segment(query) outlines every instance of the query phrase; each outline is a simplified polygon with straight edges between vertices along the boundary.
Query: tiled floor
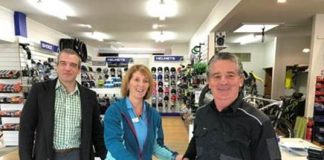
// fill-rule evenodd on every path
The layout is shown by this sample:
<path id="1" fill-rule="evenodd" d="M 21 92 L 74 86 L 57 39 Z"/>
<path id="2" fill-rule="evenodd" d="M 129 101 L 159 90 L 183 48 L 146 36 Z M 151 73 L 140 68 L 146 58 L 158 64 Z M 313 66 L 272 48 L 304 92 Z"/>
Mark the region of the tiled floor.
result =
<path id="1" fill-rule="evenodd" d="M 188 133 L 184 124 L 180 117 L 163 117 L 163 126 L 165 137 L 165 144 L 171 149 L 183 154 L 188 144 Z M 0 156 L 0 160 L 18 160 L 18 151 L 16 150 L 14 151 L 1 157 Z"/>

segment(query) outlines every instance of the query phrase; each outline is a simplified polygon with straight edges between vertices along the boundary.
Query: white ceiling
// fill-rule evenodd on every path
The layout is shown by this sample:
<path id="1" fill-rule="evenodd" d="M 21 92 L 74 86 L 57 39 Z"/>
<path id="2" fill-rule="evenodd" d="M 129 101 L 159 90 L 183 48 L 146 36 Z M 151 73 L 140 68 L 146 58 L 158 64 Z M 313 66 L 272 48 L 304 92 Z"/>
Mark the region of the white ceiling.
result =
<path id="1" fill-rule="evenodd" d="M 39 22 L 61 32 L 71 36 L 79 38 L 95 47 L 102 47 L 109 46 L 111 41 L 115 42 L 116 41 L 121 42 L 122 45 L 142 45 L 154 47 L 163 46 L 169 46 L 175 43 L 188 43 L 191 37 L 203 22 L 217 2 L 217 0 L 177 0 L 179 8 L 179 13 L 177 16 L 168 18 L 164 21 L 159 21 L 158 18 L 150 17 L 146 12 L 145 5 L 148 0 L 69 0 L 64 0 L 68 4 L 75 10 L 77 15 L 74 17 L 68 17 L 67 21 L 46 15 L 29 5 L 28 0 L 0 0 L 0 5 L 11 10 L 25 13 L 29 18 Z M 177 36 L 175 40 L 170 41 L 163 43 L 157 43 L 149 37 L 149 33 L 153 31 L 152 26 L 155 22 L 164 25 L 164 30 L 175 32 Z M 98 41 L 84 38 L 81 33 L 94 30 L 103 32 L 111 36 L 113 38 L 100 43 Z M 75 25 L 81 23 L 83 23 L 92 25 L 92 29 L 78 27 Z"/>
<path id="2" fill-rule="evenodd" d="M 180 43 L 189 43 L 190 39 L 215 6 L 218 0 L 176 0 L 179 4 L 179 13 L 176 17 L 168 18 L 164 21 L 158 21 L 158 18 L 149 17 L 145 9 L 146 0 L 72 0 L 66 1 L 78 14 L 74 17 L 68 17 L 68 21 L 64 21 L 57 18 L 46 15 L 33 8 L 24 0 L 0 0 L 0 5 L 11 10 L 25 13 L 29 18 L 39 22 L 49 27 L 71 36 L 80 38 L 87 43 L 95 47 L 109 47 L 112 43 L 119 42 L 121 45 L 129 47 L 140 46 L 161 48 Z M 227 35 L 226 42 L 230 42 L 232 37 L 239 35 L 231 32 L 243 23 L 280 23 L 280 26 L 265 34 L 279 35 L 294 34 L 297 33 L 292 31 L 299 30 L 302 36 L 310 36 L 311 30 L 311 17 L 317 13 L 324 13 L 324 0 L 289 0 L 284 4 L 277 4 L 275 0 L 242 0 L 232 11 L 226 18 L 221 21 L 213 30 L 216 31 L 226 31 Z M 177 36 L 175 40 L 162 43 L 157 43 L 153 40 L 149 38 L 149 32 L 153 31 L 152 24 L 159 23 L 165 25 L 164 30 L 176 32 Z M 111 39 L 101 42 L 83 37 L 81 33 L 94 30 L 106 33 L 112 37 Z M 92 25 L 92 30 L 75 26 L 80 23 L 83 23 Z"/>

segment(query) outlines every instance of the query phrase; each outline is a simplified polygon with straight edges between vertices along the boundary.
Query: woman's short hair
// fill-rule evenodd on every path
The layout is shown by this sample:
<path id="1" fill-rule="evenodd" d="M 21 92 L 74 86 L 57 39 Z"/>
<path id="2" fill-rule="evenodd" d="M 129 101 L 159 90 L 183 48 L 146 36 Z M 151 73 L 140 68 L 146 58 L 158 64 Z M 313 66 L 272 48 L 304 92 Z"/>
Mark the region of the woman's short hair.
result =
<path id="1" fill-rule="evenodd" d="M 123 97 L 127 97 L 129 94 L 128 86 L 131 79 L 134 73 L 138 71 L 143 74 L 147 79 L 148 77 L 149 83 L 149 87 L 146 94 L 145 93 L 144 99 L 147 99 L 151 97 L 153 86 L 153 80 L 152 75 L 148 68 L 146 66 L 139 64 L 135 65 L 134 65 L 129 69 L 128 70 L 123 78 L 122 83 L 121 89 L 121 93 Z"/>

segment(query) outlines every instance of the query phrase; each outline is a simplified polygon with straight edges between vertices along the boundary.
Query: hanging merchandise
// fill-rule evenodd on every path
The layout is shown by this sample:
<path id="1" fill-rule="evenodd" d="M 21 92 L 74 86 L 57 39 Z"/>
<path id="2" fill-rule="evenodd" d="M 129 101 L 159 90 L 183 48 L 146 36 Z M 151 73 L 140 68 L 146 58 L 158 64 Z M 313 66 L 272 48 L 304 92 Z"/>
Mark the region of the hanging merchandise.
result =
<path id="1" fill-rule="evenodd" d="M 80 57 L 82 62 L 86 62 L 88 57 L 87 52 L 87 48 L 83 41 L 81 41 L 78 39 L 60 39 L 59 44 L 60 51 L 61 50 L 65 49 L 67 48 L 72 49 L 78 53 Z"/>
<path id="2" fill-rule="evenodd" d="M 156 67 L 152 67 L 151 70 L 152 73 L 156 73 Z"/>
<path id="3" fill-rule="evenodd" d="M 111 68 L 110 71 L 111 78 L 112 77 L 116 77 L 116 75 L 115 68 Z"/>
<path id="4" fill-rule="evenodd" d="M 164 73 L 170 74 L 169 73 L 169 67 L 164 67 Z"/>
<path id="5" fill-rule="evenodd" d="M 163 70 L 162 67 L 158 67 L 158 73 L 162 73 Z"/>
<path id="6" fill-rule="evenodd" d="M 163 87 L 163 82 L 162 81 L 158 81 L 158 85 L 159 87 Z"/>
<path id="7" fill-rule="evenodd" d="M 158 81 L 162 81 L 163 77 L 160 73 L 158 76 Z"/>

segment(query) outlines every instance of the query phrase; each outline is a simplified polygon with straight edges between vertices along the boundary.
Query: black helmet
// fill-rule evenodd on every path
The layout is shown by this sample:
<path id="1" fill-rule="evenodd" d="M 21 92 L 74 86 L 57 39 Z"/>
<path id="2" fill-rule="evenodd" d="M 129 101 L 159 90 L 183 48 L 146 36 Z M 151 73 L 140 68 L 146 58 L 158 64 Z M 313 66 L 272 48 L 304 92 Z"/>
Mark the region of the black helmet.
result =
<path id="1" fill-rule="evenodd" d="M 157 67 L 159 68 L 156 70 L 161 71 L 163 70 L 162 67 Z"/>
<path id="2" fill-rule="evenodd" d="M 176 94 L 176 89 L 171 89 L 171 93 Z"/>
<path id="3" fill-rule="evenodd" d="M 163 86 L 163 82 L 162 81 L 158 81 L 158 86 Z"/>
<path id="4" fill-rule="evenodd" d="M 171 72 L 176 72 L 176 71 L 175 67 L 171 67 L 170 71 L 171 69 Z"/>
<path id="5" fill-rule="evenodd" d="M 156 71 L 156 67 L 152 67 L 151 70 L 151 72 L 155 73 Z"/>

